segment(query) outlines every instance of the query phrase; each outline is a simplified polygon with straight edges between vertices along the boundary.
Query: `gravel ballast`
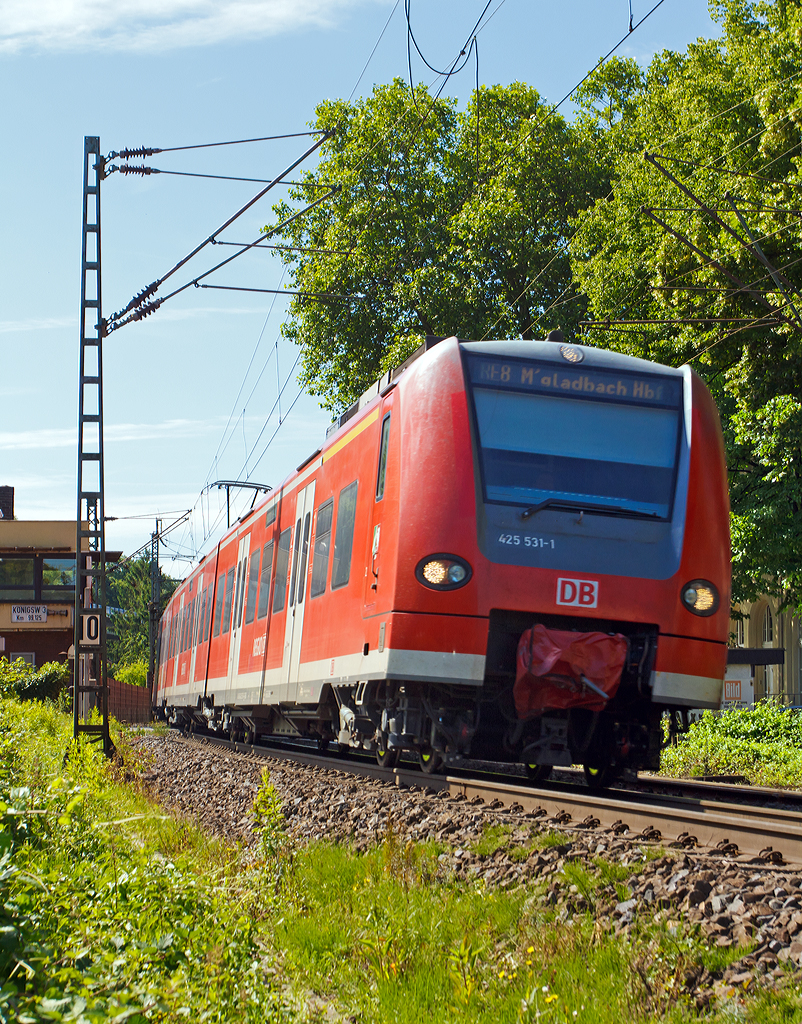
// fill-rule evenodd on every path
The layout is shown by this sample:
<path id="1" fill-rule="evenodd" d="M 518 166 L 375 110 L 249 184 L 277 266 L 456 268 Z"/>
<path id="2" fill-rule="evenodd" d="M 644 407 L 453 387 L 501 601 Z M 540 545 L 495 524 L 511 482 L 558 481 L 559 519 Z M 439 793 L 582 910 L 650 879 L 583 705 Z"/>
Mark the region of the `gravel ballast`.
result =
<path id="1" fill-rule="evenodd" d="M 420 787 L 401 789 L 388 782 L 351 775 L 344 771 L 243 754 L 174 734 L 143 736 L 136 741 L 148 756 L 143 782 L 154 799 L 228 840 L 251 844 L 255 838 L 252 808 L 265 768 L 282 803 L 288 837 L 297 845 L 317 840 L 348 842 L 359 851 L 381 842 L 391 829 L 401 842 L 439 840 L 446 848 L 439 858 L 441 874 L 507 889 L 538 878 L 548 883 L 542 898 L 563 922 L 590 911 L 600 927 L 626 937 L 636 920 L 664 922 L 670 929 L 697 924 L 711 946 L 750 948 L 718 978 L 701 971 L 692 980 L 698 1005 L 706 1005 L 712 995 L 754 985 L 781 985 L 802 965 L 802 869 L 771 864 L 754 857 L 668 848 L 618 829 L 569 823 L 553 817 L 475 802 L 428 790 L 423 775 Z M 584 896 L 567 878 L 562 870 L 570 861 L 591 865 L 598 858 L 630 867 L 627 899 L 611 884 Z M 479 855 L 473 848 L 489 824 L 507 824 L 510 832 L 493 854 Z M 550 833 L 550 845 L 525 852 L 541 833 Z"/>

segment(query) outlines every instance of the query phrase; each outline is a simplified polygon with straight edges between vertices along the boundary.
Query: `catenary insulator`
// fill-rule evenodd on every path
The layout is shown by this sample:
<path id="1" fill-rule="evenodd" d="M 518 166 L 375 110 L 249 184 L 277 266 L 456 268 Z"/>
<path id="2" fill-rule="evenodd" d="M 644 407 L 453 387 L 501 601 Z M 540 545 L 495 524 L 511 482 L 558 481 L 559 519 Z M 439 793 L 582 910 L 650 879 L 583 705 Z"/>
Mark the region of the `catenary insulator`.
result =
<path id="1" fill-rule="evenodd" d="M 129 159 L 135 157 L 145 157 L 154 155 L 163 151 L 159 148 L 149 148 L 144 146 L 133 149 L 123 149 L 110 155 L 110 158 L 114 158 Z"/>
<path id="2" fill-rule="evenodd" d="M 161 173 L 158 169 L 149 167 L 142 165 L 134 165 L 122 164 L 117 168 L 119 172 L 124 175 L 133 174 L 142 176 Z"/>
<path id="3" fill-rule="evenodd" d="M 130 321 L 136 321 L 141 320 L 153 313 L 158 309 L 164 300 L 160 298 L 150 303 L 144 305 L 131 314 Z"/>

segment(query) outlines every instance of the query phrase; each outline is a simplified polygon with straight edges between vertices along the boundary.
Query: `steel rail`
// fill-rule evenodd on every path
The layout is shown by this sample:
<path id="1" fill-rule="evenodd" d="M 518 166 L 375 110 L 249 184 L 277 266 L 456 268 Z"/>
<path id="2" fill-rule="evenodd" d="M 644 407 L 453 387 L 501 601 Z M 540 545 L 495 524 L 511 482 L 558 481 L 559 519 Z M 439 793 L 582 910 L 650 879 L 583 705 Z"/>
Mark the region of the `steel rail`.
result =
<path id="1" fill-rule="evenodd" d="M 769 850 L 780 855 L 785 863 L 802 865 L 802 814 L 769 806 L 745 806 L 698 797 L 643 794 L 622 790 L 608 790 L 603 793 L 567 786 L 544 787 L 528 785 L 526 781 L 499 780 L 448 775 L 429 775 L 405 766 L 385 768 L 366 762 L 232 741 L 210 736 L 198 736 L 208 743 L 260 758 L 292 762 L 393 783 L 399 788 L 446 790 L 453 796 L 469 800 L 479 797 L 486 803 L 497 801 L 497 807 L 524 813 L 541 812 L 541 816 L 559 817 L 564 827 L 576 829 L 615 827 L 624 836 L 636 841 L 642 835 L 670 844 L 688 836 L 696 840 L 691 845 L 703 852 L 721 853 L 720 844 L 730 844 L 729 853 L 757 857 Z M 590 819 L 597 819 L 597 826 L 584 825 Z"/>

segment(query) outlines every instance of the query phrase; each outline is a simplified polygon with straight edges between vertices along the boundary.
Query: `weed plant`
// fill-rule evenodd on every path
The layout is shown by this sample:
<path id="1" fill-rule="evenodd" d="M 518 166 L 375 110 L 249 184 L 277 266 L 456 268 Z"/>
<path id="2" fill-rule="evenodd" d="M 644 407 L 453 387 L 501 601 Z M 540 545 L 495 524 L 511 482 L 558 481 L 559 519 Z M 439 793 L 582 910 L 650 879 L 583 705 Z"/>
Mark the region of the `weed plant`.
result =
<path id="1" fill-rule="evenodd" d="M 733 774 L 742 775 L 755 785 L 802 787 L 802 713 L 788 710 L 773 701 L 760 701 L 753 709 L 733 709 L 718 713 L 706 711 L 698 722 L 692 723 L 688 732 L 662 752 L 660 772 L 669 776 L 682 777 L 700 775 Z"/>
<path id="2" fill-rule="evenodd" d="M 123 759 L 110 764 L 93 745 L 71 742 L 68 719 L 49 704 L 0 699 L 0 1019 L 4 1021 L 163 1021 L 185 1019 L 204 1021 L 282 1021 L 289 1018 L 269 974 L 258 930 L 266 912 L 261 866 L 247 867 L 240 854 L 207 837 L 201 830 L 158 812 L 127 779 L 136 778 L 137 764 L 125 735 L 117 731 L 114 738 Z"/>

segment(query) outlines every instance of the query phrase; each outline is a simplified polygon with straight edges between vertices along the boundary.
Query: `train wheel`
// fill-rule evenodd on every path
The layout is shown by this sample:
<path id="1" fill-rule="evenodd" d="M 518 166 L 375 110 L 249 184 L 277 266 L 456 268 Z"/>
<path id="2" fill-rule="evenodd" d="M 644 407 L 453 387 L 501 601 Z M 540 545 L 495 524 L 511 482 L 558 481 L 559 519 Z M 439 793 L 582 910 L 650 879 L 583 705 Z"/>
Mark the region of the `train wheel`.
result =
<path id="1" fill-rule="evenodd" d="M 589 789 L 598 790 L 606 788 L 619 776 L 619 771 L 609 763 L 599 766 L 592 766 L 587 764 L 583 765 L 583 769 L 586 782 Z"/>
<path id="2" fill-rule="evenodd" d="M 431 775 L 438 772 L 442 764 L 442 758 L 440 753 L 430 748 L 426 748 L 418 752 L 418 761 L 421 771 L 426 774 Z"/>
<path id="3" fill-rule="evenodd" d="M 377 741 L 375 752 L 378 765 L 384 768 L 393 768 L 398 764 L 400 757 L 400 748 L 390 748 L 386 742 L 386 737 L 380 736 Z"/>
<path id="4" fill-rule="evenodd" d="M 328 752 L 330 740 L 326 738 L 321 736 L 317 738 L 316 743 L 317 748 L 320 753 L 324 753 Z"/>
<path id="5" fill-rule="evenodd" d="M 524 765 L 528 779 L 534 782 L 545 781 L 550 777 L 553 767 L 552 765 L 546 765 L 527 763 Z"/>

